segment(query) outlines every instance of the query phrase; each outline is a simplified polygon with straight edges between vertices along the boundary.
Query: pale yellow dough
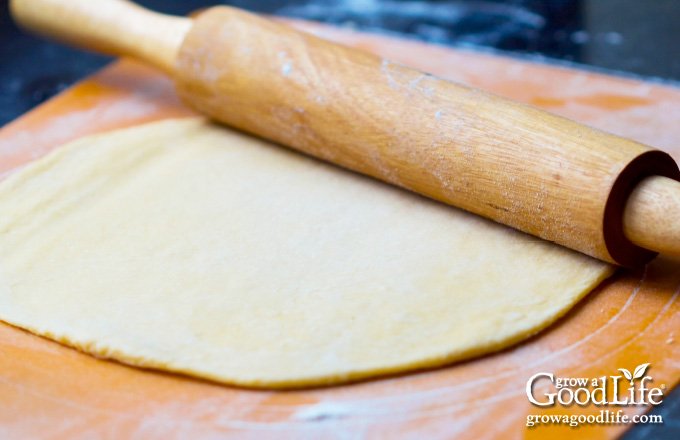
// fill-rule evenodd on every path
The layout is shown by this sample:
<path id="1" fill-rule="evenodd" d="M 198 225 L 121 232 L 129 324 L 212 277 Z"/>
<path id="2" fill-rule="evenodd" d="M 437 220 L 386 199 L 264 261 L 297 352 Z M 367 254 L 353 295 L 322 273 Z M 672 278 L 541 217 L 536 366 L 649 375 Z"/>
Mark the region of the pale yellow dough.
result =
<path id="1" fill-rule="evenodd" d="M 78 140 L 31 164 L 0 184 L 0 319 L 93 354 L 132 364 L 194 375 L 226 383 L 260 387 L 284 387 L 336 383 L 369 376 L 443 364 L 497 350 L 521 340 L 549 325 L 612 272 L 612 266 L 444 205 L 198 119 L 159 122 Z"/>

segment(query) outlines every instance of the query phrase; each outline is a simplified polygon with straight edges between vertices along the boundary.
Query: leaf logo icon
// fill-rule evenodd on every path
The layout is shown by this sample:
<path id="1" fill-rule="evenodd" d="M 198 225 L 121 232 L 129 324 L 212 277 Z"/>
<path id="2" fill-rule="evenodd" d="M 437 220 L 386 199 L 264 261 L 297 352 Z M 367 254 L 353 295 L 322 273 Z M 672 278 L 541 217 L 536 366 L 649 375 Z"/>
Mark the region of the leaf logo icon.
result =
<path id="1" fill-rule="evenodd" d="M 629 371 L 627 369 L 623 368 L 621 369 L 619 369 L 629 381 L 630 381 L 631 385 L 633 384 L 633 377 Z"/>
<path id="2" fill-rule="evenodd" d="M 647 364 L 642 364 L 638 366 L 635 370 L 633 375 L 633 379 L 641 378 L 644 374 L 647 368 L 650 364 L 651 363 L 645 363 Z"/>
<path id="3" fill-rule="evenodd" d="M 633 375 L 628 370 L 623 368 L 619 369 L 630 382 L 630 385 L 633 385 L 635 379 L 641 378 L 644 374 L 650 363 L 640 365 L 635 369 Z"/>

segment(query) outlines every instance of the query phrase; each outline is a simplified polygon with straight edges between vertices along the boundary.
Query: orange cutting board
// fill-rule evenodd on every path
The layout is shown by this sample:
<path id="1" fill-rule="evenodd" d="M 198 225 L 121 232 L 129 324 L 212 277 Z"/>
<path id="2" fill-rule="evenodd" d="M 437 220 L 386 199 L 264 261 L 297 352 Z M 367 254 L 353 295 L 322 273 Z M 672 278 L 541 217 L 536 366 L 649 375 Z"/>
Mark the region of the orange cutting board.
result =
<path id="1" fill-rule="evenodd" d="M 309 438 L 509 438 L 546 437 L 613 438 L 624 432 L 626 425 L 580 426 L 577 431 L 568 427 L 525 427 L 527 414 L 596 414 L 600 408 L 574 406 L 542 409 L 529 404 L 525 392 L 526 381 L 537 372 L 551 372 L 560 377 L 602 377 L 649 362 L 654 386 L 665 386 L 667 393 L 680 379 L 680 262 L 664 258 L 633 272 L 619 272 L 556 324 L 527 341 L 502 352 L 447 367 L 336 387 L 283 392 L 240 389 L 179 376 L 134 368 L 90 356 L 0 323 L 0 438 L 68 439 L 81 438 L 213 438 L 238 434 L 256 439 Z M 300 28 L 461 82 L 486 89 L 660 148 L 680 159 L 680 90 L 673 87 L 378 36 L 358 33 L 297 21 Z M 0 173 L 5 175 L 75 137 L 150 121 L 193 114 L 177 100 L 170 80 L 134 62 L 125 59 L 113 64 L 0 130 Z M 626 407 L 627 414 L 645 412 L 645 407 Z"/>

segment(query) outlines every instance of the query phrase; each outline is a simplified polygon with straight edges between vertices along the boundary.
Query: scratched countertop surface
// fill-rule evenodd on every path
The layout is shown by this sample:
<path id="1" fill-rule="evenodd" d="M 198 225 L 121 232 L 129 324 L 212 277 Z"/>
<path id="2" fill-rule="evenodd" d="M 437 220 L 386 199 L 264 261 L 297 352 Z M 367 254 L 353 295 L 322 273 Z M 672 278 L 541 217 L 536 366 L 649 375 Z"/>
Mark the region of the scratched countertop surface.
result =
<path id="1" fill-rule="evenodd" d="M 568 63 L 585 69 L 602 69 L 616 75 L 631 75 L 677 85 L 680 80 L 680 60 L 677 56 L 677 44 L 680 39 L 680 3 L 676 0 L 572 0 L 452 1 L 344 0 L 238 0 L 223 2 L 200 0 L 138 0 L 140 4 L 159 11 L 176 14 L 186 14 L 196 9 L 221 3 L 270 14 L 321 21 L 362 30 L 409 37 L 437 44 L 478 48 L 549 63 Z M 0 126 L 9 122 L 110 62 L 110 58 L 87 53 L 46 42 L 23 33 L 12 25 L 8 12 L 7 0 L 0 0 Z M 629 431 L 623 438 L 630 440 L 653 438 L 680 438 L 680 389 L 675 389 L 653 413 L 663 414 L 664 425 L 641 425 Z"/>

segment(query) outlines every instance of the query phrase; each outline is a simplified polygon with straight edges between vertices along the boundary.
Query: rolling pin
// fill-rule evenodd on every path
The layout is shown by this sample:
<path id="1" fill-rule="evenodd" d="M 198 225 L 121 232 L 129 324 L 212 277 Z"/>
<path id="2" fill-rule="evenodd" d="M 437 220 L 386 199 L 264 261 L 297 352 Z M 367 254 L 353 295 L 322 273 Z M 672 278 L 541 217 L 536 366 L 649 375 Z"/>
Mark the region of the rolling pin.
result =
<path id="1" fill-rule="evenodd" d="M 203 11 L 193 19 L 156 14 L 124 0 L 10 0 L 11 13 L 18 24 L 34 32 L 97 51 L 134 57 L 154 66 L 175 78 L 178 95 L 191 107 L 223 123 L 336 164 L 466 210 L 608 262 L 630 267 L 646 263 L 660 252 L 680 256 L 680 174 L 674 160 L 664 152 L 480 90 L 439 78 L 363 51 L 336 44 L 232 7 L 216 7 Z"/>

